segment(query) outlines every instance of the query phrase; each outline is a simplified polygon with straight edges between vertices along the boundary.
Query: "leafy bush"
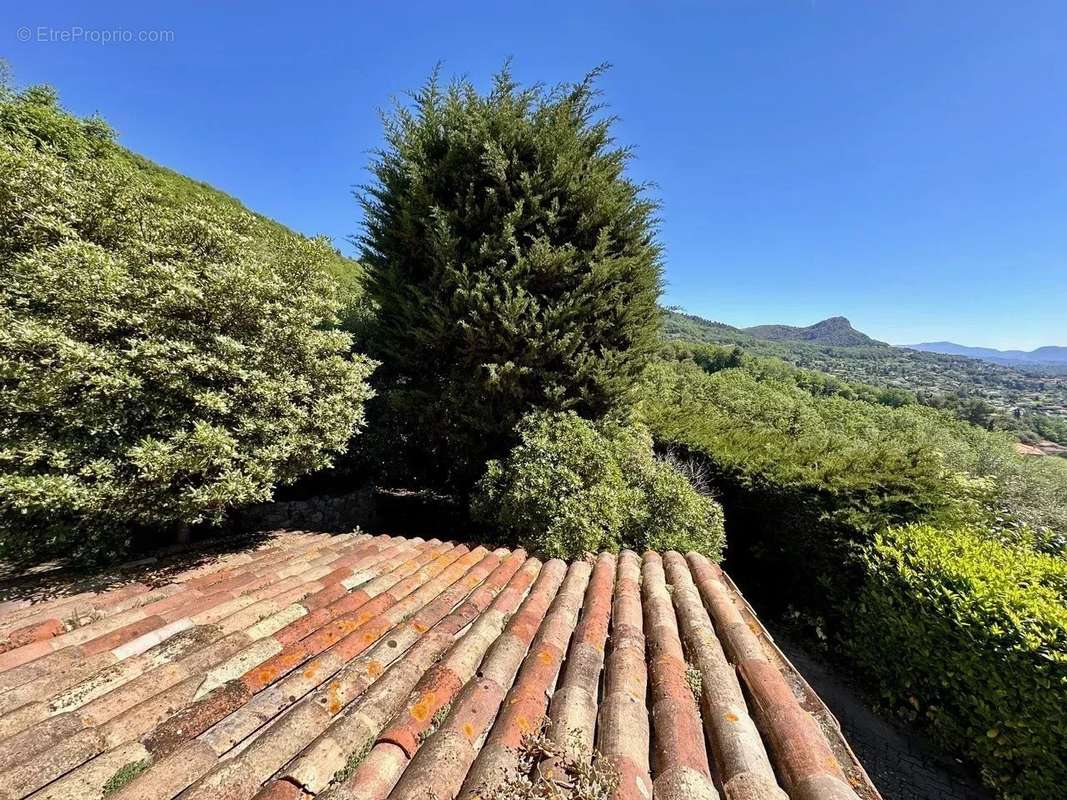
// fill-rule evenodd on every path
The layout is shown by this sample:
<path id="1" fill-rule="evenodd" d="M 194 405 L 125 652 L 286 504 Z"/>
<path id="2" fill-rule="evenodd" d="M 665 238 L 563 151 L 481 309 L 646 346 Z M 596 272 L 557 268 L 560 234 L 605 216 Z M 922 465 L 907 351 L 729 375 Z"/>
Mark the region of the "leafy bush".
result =
<path id="1" fill-rule="evenodd" d="M 425 464 L 425 472 L 466 491 L 489 457 L 501 457 L 511 443 L 513 427 L 531 409 L 572 410 L 594 419 L 624 404 L 658 339 L 661 257 L 654 236 L 654 204 L 624 174 L 630 152 L 612 144 L 612 118 L 600 116 L 591 74 L 584 82 L 547 91 L 539 87 L 521 88 L 504 69 L 484 97 L 466 80 L 442 89 L 435 76 L 414 98 L 413 107 L 398 107 L 386 123 L 386 148 L 372 165 L 375 182 L 364 190 L 365 231 L 362 240 L 371 293 L 380 310 L 374 345 L 384 365 L 379 376 L 388 402 L 382 428 L 398 432 L 388 446 L 395 453 L 414 443 L 406 461 Z"/>
<path id="2" fill-rule="evenodd" d="M 868 578 L 853 610 L 849 649 L 878 686 L 886 703 L 923 722 L 950 747 L 969 756 L 1005 798 L 1057 797 L 1067 783 L 1067 714 L 1067 561 L 1001 544 L 985 533 L 970 529 L 944 530 L 922 525 L 890 530 L 878 536 L 865 553 Z"/>
<path id="3" fill-rule="evenodd" d="M 608 421 L 593 424 L 572 413 L 536 412 L 526 416 L 517 428 L 519 442 L 503 460 L 490 461 L 472 499 L 472 516 L 513 540 L 551 557 L 576 558 L 586 552 L 620 548 L 697 550 L 719 559 L 723 540 L 722 510 L 712 498 L 698 493 L 680 472 L 654 456 L 651 438 L 645 428 Z"/>
<path id="4" fill-rule="evenodd" d="M 153 162 L 118 145 L 106 123 L 98 117 L 83 119 L 61 112 L 54 89 L 46 86 L 29 87 L 18 96 L 3 82 L 4 76 L 0 71 L 0 134 L 7 140 L 34 144 L 68 160 L 80 160 L 93 157 L 107 157 L 112 166 L 135 180 L 150 197 L 153 205 L 179 210 L 193 206 L 212 208 L 227 216 L 248 217 L 255 238 L 291 238 L 292 232 L 274 220 L 250 211 L 235 198 L 203 182 L 197 181 Z M 325 269 L 338 285 L 337 325 L 350 332 L 360 334 L 365 331 L 371 312 L 369 301 L 363 289 L 364 276 L 362 266 L 333 249 L 326 251 L 325 241 L 320 256 Z"/>
<path id="5" fill-rule="evenodd" d="M 1003 541 L 1025 546 L 1036 551 L 1067 556 L 1067 461 L 1054 458 L 1021 457 L 1015 450 L 1013 438 L 1008 435 L 988 432 L 970 425 L 960 425 L 953 429 L 953 436 L 941 440 L 937 445 L 947 469 L 968 477 L 969 492 L 980 509 L 978 522 Z"/>
<path id="6" fill-rule="evenodd" d="M 108 554 L 123 547 L 132 530 L 218 519 L 232 505 L 270 498 L 274 486 L 326 465 L 361 427 L 372 361 L 350 356 L 351 336 L 329 327 L 340 305 L 336 285 L 327 272 L 336 255 L 324 241 L 302 239 L 225 204 L 181 205 L 168 200 L 133 170 L 100 121 L 81 121 L 60 111 L 50 90 L 33 89 L 0 101 L 0 480 L 0 555 L 6 558 Z"/>

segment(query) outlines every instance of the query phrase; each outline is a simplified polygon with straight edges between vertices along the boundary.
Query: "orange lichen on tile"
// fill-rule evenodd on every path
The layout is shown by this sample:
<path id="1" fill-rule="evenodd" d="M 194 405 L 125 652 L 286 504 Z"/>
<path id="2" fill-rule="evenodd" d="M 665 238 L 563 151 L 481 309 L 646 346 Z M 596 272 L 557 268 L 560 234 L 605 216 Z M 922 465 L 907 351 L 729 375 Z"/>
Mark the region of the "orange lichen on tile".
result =
<path id="1" fill-rule="evenodd" d="M 101 593 L 85 592 L 37 604 L 0 602 L 0 799 L 102 796 L 104 782 L 128 763 L 144 764 L 143 771 L 112 795 L 116 800 L 180 796 L 185 800 L 296 800 L 316 796 L 337 800 L 479 800 L 523 777 L 562 779 L 563 758 L 545 758 L 525 777 L 519 751 L 526 736 L 545 729 L 567 761 L 590 761 L 594 747 L 618 779 L 612 800 L 713 800 L 820 798 L 877 800 L 878 794 L 820 709 L 818 701 L 780 654 L 723 570 L 699 554 L 606 553 L 570 564 L 528 558 L 526 552 L 388 535 L 282 533 L 257 546 L 177 573 L 168 585 L 140 579 Z"/>

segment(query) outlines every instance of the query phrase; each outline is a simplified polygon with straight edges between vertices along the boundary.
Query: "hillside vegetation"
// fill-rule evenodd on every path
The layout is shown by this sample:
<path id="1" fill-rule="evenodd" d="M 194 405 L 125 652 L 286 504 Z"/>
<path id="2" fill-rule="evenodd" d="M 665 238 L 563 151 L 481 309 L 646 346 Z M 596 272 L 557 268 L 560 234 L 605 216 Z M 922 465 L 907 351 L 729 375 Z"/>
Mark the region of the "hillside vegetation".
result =
<path id="1" fill-rule="evenodd" d="M 1010 431 L 1023 442 L 1034 442 L 1045 439 L 1067 445 L 1067 376 L 1050 369 L 1042 373 L 961 356 L 922 352 L 882 344 L 851 328 L 846 319 L 839 317 L 805 328 L 770 326 L 742 329 L 669 310 L 664 314 L 664 331 L 666 338 L 719 345 L 739 345 L 751 354 L 778 358 L 803 368 L 835 375 L 844 380 L 907 391 L 925 405 L 945 409 L 962 419 L 989 429 Z"/>
<path id="2" fill-rule="evenodd" d="M 1009 797 L 1047 797 L 1067 776 L 1062 750 L 1063 719 L 1058 710 L 1067 702 L 1067 559 L 1067 463 L 1060 459 L 1024 459 L 1016 454 L 1008 434 L 987 431 L 884 390 L 848 383 L 742 350 L 677 342 L 668 343 L 647 376 L 644 416 L 659 444 L 700 462 L 716 487 L 725 511 L 730 571 L 772 608 L 795 617 L 857 665 L 888 707 L 932 729 L 951 750 L 974 759 L 989 783 Z"/>

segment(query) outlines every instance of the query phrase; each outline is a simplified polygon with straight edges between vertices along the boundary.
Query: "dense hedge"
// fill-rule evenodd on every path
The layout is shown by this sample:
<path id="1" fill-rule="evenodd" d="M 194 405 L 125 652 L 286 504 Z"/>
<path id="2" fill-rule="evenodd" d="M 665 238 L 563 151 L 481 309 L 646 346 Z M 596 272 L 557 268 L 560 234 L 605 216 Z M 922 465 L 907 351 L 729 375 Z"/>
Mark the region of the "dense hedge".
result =
<path id="1" fill-rule="evenodd" d="M 107 557 L 120 552 L 136 529 L 166 536 L 166 528 L 218 518 L 234 504 L 267 500 L 276 486 L 329 464 L 361 428 L 372 362 L 351 354 L 352 336 L 331 327 L 343 302 L 329 272 L 337 257 L 327 242 L 295 236 L 225 203 L 176 203 L 134 169 L 100 121 L 77 119 L 61 111 L 51 90 L 33 89 L 0 99 L 0 524 L 0 557 L 11 559 L 88 555 Z"/>
<path id="2" fill-rule="evenodd" d="M 770 601 L 825 615 L 834 609 L 829 593 L 848 594 L 853 543 L 865 540 L 887 525 L 905 523 L 953 505 L 945 495 L 944 472 L 939 456 L 926 444 L 935 413 L 915 407 L 894 409 L 833 396 L 815 396 L 792 383 L 760 380 L 742 368 L 727 368 L 710 375 L 692 364 L 660 362 L 647 373 L 644 416 L 657 441 L 705 461 L 727 513 L 731 569 L 741 577 L 749 573 L 777 588 Z"/>
<path id="3" fill-rule="evenodd" d="M 655 457 L 649 432 L 640 425 L 603 421 L 593 424 L 572 413 L 535 412 L 523 418 L 517 429 L 518 443 L 503 460 L 490 461 L 472 499 L 472 515 L 493 531 L 546 557 L 578 558 L 587 552 L 618 549 L 699 551 L 719 560 L 723 544 L 723 511 L 713 499 L 695 490 L 687 477 L 669 463 Z"/>
<path id="4" fill-rule="evenodd" d="M 645 373 L 643 414 L 657 440 L 704 456 L 728 490 L 786 498 L 802 528 L 780 533 L 794 539 L 814 538 L 824 542 L 835 531 L 852 540 L 864 541 L 887 526 L 925 520 L 945 524 L 968 522 L 987 526 L 999 536 L 1044 552 L 1064 553 L 1067 538 L 1067 463 L 1059 459 L 1025 459 L 1015 454 L 1010 436 L 984 431 L 929 407 L 856 393 L 854 385 L 829 385 L 813 380 L 809 371 L 736 356 L 710 364 L 701 347 L 688 352 L 674 348 Z M 767 528 L 779 526 L 770 518 Z"/>
<path id="5" fill-rule="evenodd" d="M 953 751 L 967 754 L 980 767 L 986 780 L 1010 798 L 1048 798 L 1061 795 L 1067 783 L 1067 590 L 1067 561 L 1006 546 L 972 529 L 941 530 L 925 525 L 886 530 L 865 552 L 867 579 L 851 614 L 850 651 L 871 678 L 886 703 L 926 723 Z"/>

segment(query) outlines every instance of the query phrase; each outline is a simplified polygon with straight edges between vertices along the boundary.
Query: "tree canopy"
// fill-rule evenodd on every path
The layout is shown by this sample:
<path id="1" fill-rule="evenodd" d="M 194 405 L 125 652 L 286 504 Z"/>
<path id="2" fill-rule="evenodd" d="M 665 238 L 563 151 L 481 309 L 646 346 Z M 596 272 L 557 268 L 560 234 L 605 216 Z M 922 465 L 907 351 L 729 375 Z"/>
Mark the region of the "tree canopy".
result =
<path id="1" fill-rule="evenodd" d="M 361 192 L 366 226 L 360 241 L 378 316 L 373 352 L 383 361 L 381 379 L 391 424 L 390 450 L 411 443 L 418 452 L 408 460 L 461 489 L 471 485 L 487 458 L 503 455 L 519 419 L 531 409 L 571 410 L 592 419 L 628 402 L 635 382 L 657 342 L 661 280 L 660 248 L 655 237 L 655 203 L 624 173 L 631 153 L 612 141 L 613 118 L 600 113 L 594 72 L 580 83 L 555 88 L 521 87 L 504 68 L 485 95 L 464 79 L 442 88 L 437 75 L 385 118 L 386 145 L 372 164 L 373 182 Z"/>

